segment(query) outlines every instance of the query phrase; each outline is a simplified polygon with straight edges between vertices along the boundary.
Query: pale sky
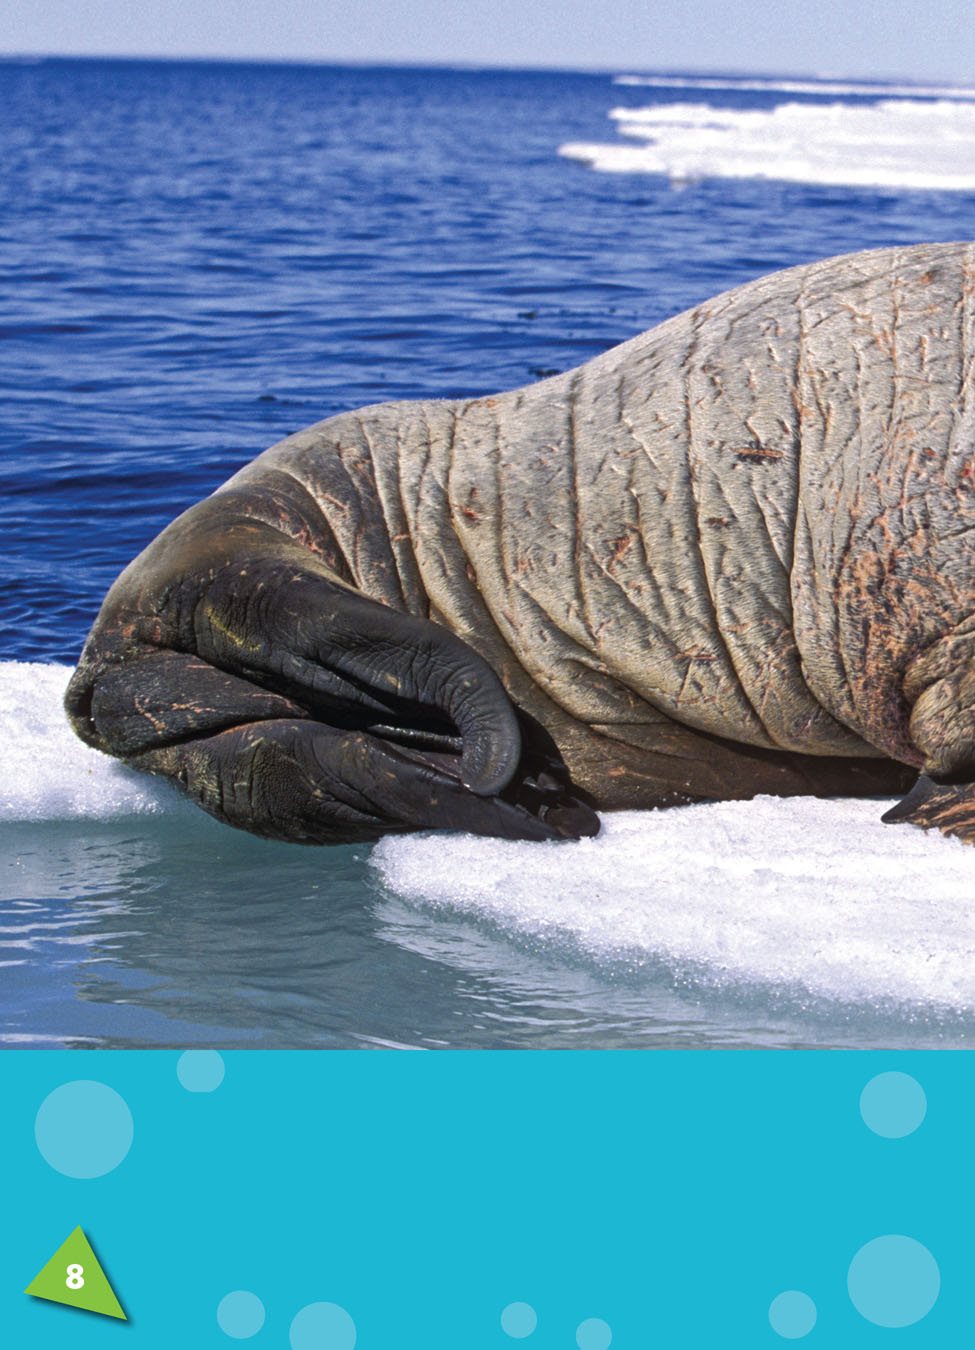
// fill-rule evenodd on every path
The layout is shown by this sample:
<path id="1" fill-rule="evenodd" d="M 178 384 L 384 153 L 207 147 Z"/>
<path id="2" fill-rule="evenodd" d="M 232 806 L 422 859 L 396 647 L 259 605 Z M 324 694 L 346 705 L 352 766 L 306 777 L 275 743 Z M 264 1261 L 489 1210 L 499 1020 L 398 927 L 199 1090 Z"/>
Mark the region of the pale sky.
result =
<path id="1" fill-rule="evenodd" d="M 626 71 L 680 69 L 902 77 L 970 82 L 975 78 L 975 7 L 967 0 L 697 0 L 419 0 L 129 0 L 6 0 L 0 13 L 0 54 L 103 54 L 473 64 Z"/>

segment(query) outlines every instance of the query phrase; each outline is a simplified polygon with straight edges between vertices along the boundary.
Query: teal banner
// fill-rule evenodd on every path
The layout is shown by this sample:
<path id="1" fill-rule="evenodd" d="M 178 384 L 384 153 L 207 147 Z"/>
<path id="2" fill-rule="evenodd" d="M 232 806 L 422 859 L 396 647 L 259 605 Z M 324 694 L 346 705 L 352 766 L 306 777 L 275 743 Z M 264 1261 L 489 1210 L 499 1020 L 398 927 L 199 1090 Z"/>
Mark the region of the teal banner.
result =
<path id="1" fill-rule="evenodd" d="M 973 1320 L 970 1158 L 975 1087 L 971 1060 L 964 1053 L 776 1052 L 337 1053 L 189 1052 L 9 1052 L 2 1061 L 4 1206 L 0 1325 L 11 1346 L 229 1347 L 234 1341 L 299 1350 L 499 1350 L 521 1342 L 533 1350 L 610 1350 L 774 1346 L 790 1340 L 831 1347 L 944 1347 L 968 1344 Z M 79 1228 L 84 1235 L 66 1248 L 63 1298 L 58 1251 Z"/>

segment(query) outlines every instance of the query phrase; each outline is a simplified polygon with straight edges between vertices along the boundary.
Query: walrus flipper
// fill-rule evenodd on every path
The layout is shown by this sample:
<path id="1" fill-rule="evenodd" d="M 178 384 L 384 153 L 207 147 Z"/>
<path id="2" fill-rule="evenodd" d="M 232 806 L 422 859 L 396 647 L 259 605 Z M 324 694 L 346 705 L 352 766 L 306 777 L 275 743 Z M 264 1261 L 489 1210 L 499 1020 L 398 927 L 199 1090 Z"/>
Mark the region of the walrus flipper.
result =
<path id="1" fill-rule="evenodd" d="M 518 716 L 494 671 L 457 636 L 432 622 L 394 610 L 357 592 L 307 552 L 257 520 L 222 527 L 215 552 L 204 504 L 165 534 L 110 594 L 69 688 L 65 706 L 84 740 L 138 768 L 174 778 L 200 806 L 227 823 L 264 836 L 309 843 L 343 843 L 376 838 L 389 831 L 447 827 L 515 839 L 545 840 L 595 833 L 599 823 L 545 756 L 523 742 Z"/>
<path id="2" fill-rule="evenodd" d="M 975 844 L 975 784 L 938 784 L 922 773 L 908 795 L 881 818 L 887 824 L 910 823 L 925 829 L 937 828 L 944 834 L 956 837 L 966 843 Z"/>
<path id="3" fill-rule="evenodd" d="M 254 723 L 138 755 L 129 760 L 134 767 L 175 778 L 203 809 L 226 823 L 266 837 L 307 844 L 336 844 L 373 840 L 385 833 L 428 828 L 453 828 L 479 834 L 536 841 L 564 837 L 558 815 L 550 825 L 515 802 L 474 796 L 446 769 L 363 732 L 343 731 L 309 720 L 283 719 Z"/>
<path id="4" fill-rule="evenodd" d="M 883 816 L 884 823 L 911 823 L 926 829 L 933 828 L 969 843 L 975 843 L 975 638 L 975 622 L 969 618 L 925 650 L 908 666 L 904 680 L 904 699 L 910 707 L 909 736 L 921 759 L 921 773 L 907 796 Z"/>
<path id="5" fill-rule="evenodd" d="M 267 837 L 308 844 L 338 844 L 375 839 L 388 832 L 435 828 L 459 829 L 485 835 L 537 841 L 594 834 L 599 824 L 593 812 L 574 798 L 566 775 L 526 748 L 517 772 L 497 795 L 478 795 L 462 783 L 460 738 L 365 719 L 369 728 L 327 724 L 299 701 L 270 691 L 186 653 L 155 650 L 105 670 L 89 692 L 85 717 L 91 740 L 140 770 L 173 778 L 200 807 L 227 824 Z M 334 721 L 353 723 L 351 711 L 335 708 Z"/>

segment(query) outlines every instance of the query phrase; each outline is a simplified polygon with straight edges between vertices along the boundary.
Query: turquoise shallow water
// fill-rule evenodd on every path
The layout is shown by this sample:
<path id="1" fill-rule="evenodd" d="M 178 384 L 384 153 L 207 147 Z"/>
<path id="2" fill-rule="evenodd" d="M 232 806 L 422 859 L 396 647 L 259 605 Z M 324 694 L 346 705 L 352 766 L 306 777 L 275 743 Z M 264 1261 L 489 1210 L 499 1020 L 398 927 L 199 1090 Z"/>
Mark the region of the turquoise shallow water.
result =
<path id="1" fill-rule="evenodd" d="M 133 814 L 132 789 L 104 798 L 105 779 L 73 755 L 51 681 L 14 661 L 72 662 L 113 576 L 165 523 L 275 439 L 338 410 L 388 398 L 485 394 L 568 368 L 709 295 L 772 269 L 855 248 L 970 235 L 971 192 L 831 183 L 819 142 L 800 181 L 720 177 L 711 167 L 600 174 L 559 148 L 612 141 L 611 109 L 665 108 L 670 125 L 737 127 L 741 115 L 797 107 L 800 130 L 869 110 L 912 135 L 940 100 L 884 91 L 730 83 L 648 88 L 591 75 L 57 61 L 0 64 L 3 237 L 0 241 L 0 557 L 3 561 L 0 849 L 0 1037 L 16 1045 L 535 1046 L 967 1044 L 975 1001 L 967 980 L 970 936 L 958 906 L 960 865 L 944 852 L 912 853 L 908 891 L 895 879 L 854 906 L 894 845 L 865 839 L 856 814 L 821 822 L 819 839 L 839 837 L 851 870 L 807 847 L 782 873 L 758 845 L 803 834 L 794 817 L 760 814 L 722 824 L 703 852 L 675 825 L 676 854 L 654 827 L 644 840 L 644 891 L 629 835 L 597 857 L 611 892 L 584 870 L 593 901 L 573 881 L 577 866 L 470 856 L 463 846 L 371 858 L 368 850 L 308 853 L 237 837 L 187 813 Z M 746 882 L 717 864 L 743 850 Z M 955 103 L 950 125 L 964 133 L 964 103 Z M 482 895 L 463 890 L 471 874 L 485 878 Z M 694 900 L 715 896 L 718 922 Z M 792 915 L 817 915 L 798 933 Z"/>

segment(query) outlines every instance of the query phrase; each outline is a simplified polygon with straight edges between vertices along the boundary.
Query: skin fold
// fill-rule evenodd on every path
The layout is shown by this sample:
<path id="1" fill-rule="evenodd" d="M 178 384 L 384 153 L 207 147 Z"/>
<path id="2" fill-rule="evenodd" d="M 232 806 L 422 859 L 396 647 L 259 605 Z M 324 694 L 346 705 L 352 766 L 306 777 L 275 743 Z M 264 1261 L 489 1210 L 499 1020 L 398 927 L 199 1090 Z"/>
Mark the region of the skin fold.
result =
<path id="1" fill-rule="evenodd" d="M 386 403 L 330 418 L 275 445 L 167 528 L 124 572 L 107 595 L 67 692 L 68 717 L 83 740 L 139 768 L 173 777 L 211 815 L 259 834 L 315 844 L 375 838 L 386 831 L 442 827 L 534 840 L 582 837 L 599 828 L 594 809 L 642 808 L 767 794 L 866 795 L 911 792 L 888 816 L 975 841 L 975 245 L 959 243 L 870 251 L 776 273 L 713 299 L 567 373 L 494 398 Z"/>

